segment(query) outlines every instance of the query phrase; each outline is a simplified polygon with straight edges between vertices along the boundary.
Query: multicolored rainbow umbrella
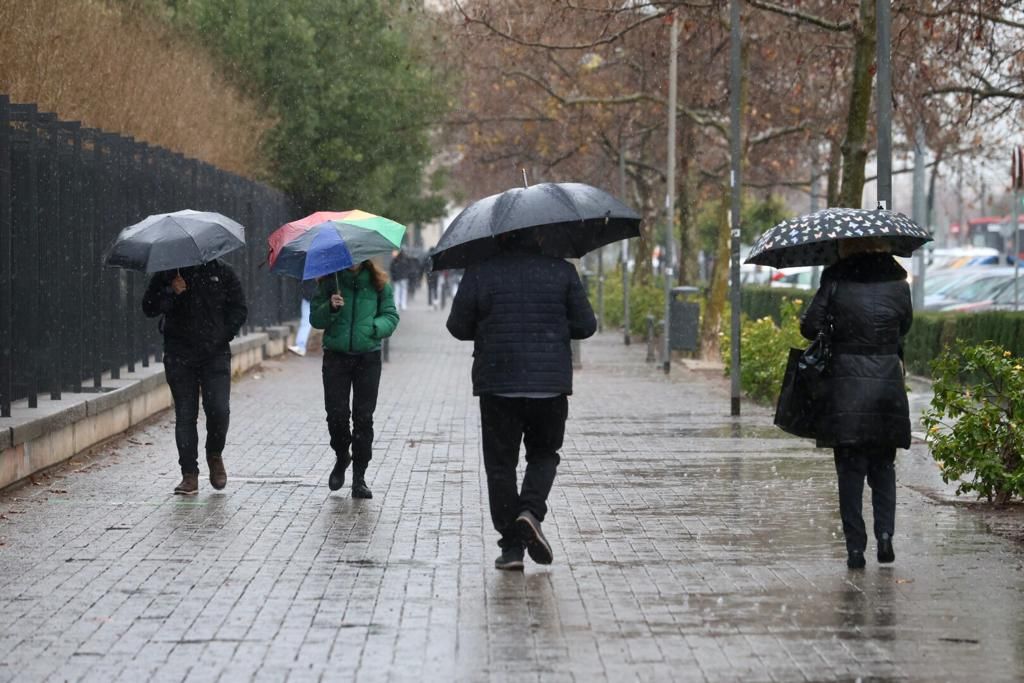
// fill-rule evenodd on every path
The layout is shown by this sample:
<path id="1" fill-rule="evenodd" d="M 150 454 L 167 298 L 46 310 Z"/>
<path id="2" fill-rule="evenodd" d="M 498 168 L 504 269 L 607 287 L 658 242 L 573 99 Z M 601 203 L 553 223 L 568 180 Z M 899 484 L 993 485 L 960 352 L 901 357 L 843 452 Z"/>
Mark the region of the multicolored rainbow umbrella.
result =
<path id="1" fill-rule="evenodd" d="M 285 224 L 268 237 L 269 249 L 268 261 L 272 272 L 302 280 L 313 279 L 348 268 L 367 259 L 399 248 L 405 232 L 405 226 L 389 219 L 360 210 L 339 212 L 316 212 L 304 218 Z"/>

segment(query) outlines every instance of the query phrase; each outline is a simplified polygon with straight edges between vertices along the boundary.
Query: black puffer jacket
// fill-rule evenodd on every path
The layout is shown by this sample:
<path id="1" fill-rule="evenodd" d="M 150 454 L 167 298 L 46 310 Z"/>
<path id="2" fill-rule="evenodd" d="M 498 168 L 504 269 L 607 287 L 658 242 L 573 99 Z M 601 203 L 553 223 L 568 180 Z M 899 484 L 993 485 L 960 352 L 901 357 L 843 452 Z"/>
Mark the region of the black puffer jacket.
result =
<path id="1" fill-rule="evenodd" d="M 570 340 L 587 338 L 596 331 L 596 319 L 575 268 L 565 260 L 533 254 L 505 252 L 466 270 L 453 301 L 447 328 L 459 340 L 474 340 L 474 361 L 472 375 L 475 395 L 488 394 L 539 393 L 572 394 L 572 362 Z"/>
<path id="2" fill-rule="evenodd" d="M 861 254 L 849 257 L 825 269 L 822 274 L 821 286 L 801 320 L 801 334 L 813 340 L 826 322 L 826 300 L 834 282 L 836 287 L 827 308 L 834 318 L 833 355 L 818 424 L 818 447 L 868 445 L 909 448 L 911 435 L 908 404 L 902 362 L 902 339 L 910 328 L 913 314 L 910 291 L 903 268 L 888 254 Z"/>
<path id="3" fill-rule="evenodd" d="M 149 317 L 163 316 L 161 328 L 164 336 L 164 351 L 169 354 L 197 360 L 221 353 L 230 353 L 229 341 L 236 336 L 247 317 L 247 308 L 241 283 L 232 269 L 226 263 L 216 260 L 202 265 L 157 273 L 152 276 L 142 302 L 143 312 Z M 188 288 L 180 294 L 174 294 L 170 284 L 179 271 Z"/>

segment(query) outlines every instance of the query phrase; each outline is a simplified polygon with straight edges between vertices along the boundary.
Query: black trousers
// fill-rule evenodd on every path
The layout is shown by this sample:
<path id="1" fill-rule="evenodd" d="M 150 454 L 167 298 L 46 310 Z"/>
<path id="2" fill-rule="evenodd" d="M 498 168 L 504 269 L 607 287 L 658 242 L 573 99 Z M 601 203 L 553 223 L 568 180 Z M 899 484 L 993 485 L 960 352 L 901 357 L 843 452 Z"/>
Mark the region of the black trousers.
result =
<path id="1" fill-rule="evenodd" d="M 380 350 L 355 355 L 324 350 L 322 372 L 327 420 L 331 446 L 336 454 L 347 453 L 350 447 L 355 470 L 363 472 L 372 457 L 373 427 L 373 416 L 376 406 L 382 367 Z"/>
<path id="2" fill-rule="evenodd" d="M 231 353 L 223 353 L 199 359 L 165 353 L 163 360 L 167 381 L 171 391 L 175 412 L 175 435 L 181 473 L 198 473 L 198 419 L 200 394 L 206 419 L 206 454 L 222 455 L 225 444 L 230 414 L 229 403 L 231 380 Z"/>
<path id="3" fill-rule="evenodd" d="M 567 396 L 538 399 L 480 395 L 483 458 L 487 479 L 490 511 L 493 525 L 501 536 L 498 544 L 502 549 L 522 544 L 514 531 L 514 521 L 521 512 L 529 511 L 539 520 L 543 520 L 547 511 L 546 501 L 552 487 L 560 457 L 558 451 L 562 447 L 568 407 Z M 526 467 L 521 489 L 517 485 L 516 473 L 521 442 L 526 446 Z"/>
<path id="4" fill-rule="evenodd" d="M 892 447 L 865 446 L 861 447 L 838 447 L 834 449 L 834 457 L 837 474 L 841 518 L 848 551 L 865 551 L 867 542 L 866 527 L 862 516 L 863 490 L 865 476 L 870 487 L 874 520 L 874 535 L 877 540 L 883 533 L 894 534 L 896 498 L 896 481 L 894 464 L 896 449 Z"/>

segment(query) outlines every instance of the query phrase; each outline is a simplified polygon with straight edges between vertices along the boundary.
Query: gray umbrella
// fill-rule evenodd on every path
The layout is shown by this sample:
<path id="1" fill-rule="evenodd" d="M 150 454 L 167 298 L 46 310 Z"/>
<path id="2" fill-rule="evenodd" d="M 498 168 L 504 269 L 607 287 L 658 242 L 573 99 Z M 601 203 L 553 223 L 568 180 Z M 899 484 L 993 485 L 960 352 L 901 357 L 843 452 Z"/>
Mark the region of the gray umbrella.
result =
<path id="1" fill-rule="evenodd" d="M 432 257 L 432 270 L 459 268 L 481 261 L 498 252 L 500 248 L 495 236 L 518 231 L 519 237 L 540 245 L 540 250 L 547 255 L 565 258 L 579 257 L 606 244 L 639 235 L 640 215 L 608 193 L 583 183 L 544 183 L 525 188 L 515 188 L 477 201 L 460 213 L 445 230 Z"/>
<path id="2" fill-rule="evenodd" d="M 244 246 L 244 226 L 219 213 L 188 210 L 182 210 L 172 213 L 154 214 L 133 225 L 123 229 L 107 250 L 104 259 L 106 265 L 151 273 L 197 265 L 208 262 Z"/>

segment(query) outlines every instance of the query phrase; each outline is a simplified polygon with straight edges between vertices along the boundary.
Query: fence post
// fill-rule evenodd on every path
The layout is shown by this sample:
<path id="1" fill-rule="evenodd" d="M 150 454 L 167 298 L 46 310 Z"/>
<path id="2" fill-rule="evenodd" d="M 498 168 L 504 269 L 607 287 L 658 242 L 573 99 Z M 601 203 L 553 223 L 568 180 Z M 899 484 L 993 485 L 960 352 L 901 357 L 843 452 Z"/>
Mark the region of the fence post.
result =
<path id="1" fill-rule="evenodd" d="M 13 351 L 13 305 L 11 195 L 11 154 L 10 103 L 8 95 L 0 95 L 0 417 L 10 417 L 13 388 Z"/>
<path id="2" fill-rule="evenodd" d="M 645 333 L 647 345 L 647 349 L 646 362 L 655 362 L 656 359 L 654 347 L 654 342 L 655 336 L 654 334 L 655 320 L 653 315 L 649 314 L 645 318 L 646 324 L 646 331 Z"/>
<path id="3" fill-rule="evenodd" d="M 26 261 L 28 265 L 28 283 L 39 283 L 39 261 L 40 245 L 38 219 L 38 208 L 37 129 L 37 110 L 35 105 L 27 105 L 28 163 L 28 176 L 27 219 L 26 227 L 31 253 L 26 255 Z M 38 342 L 40 335 L 40 320 L 38 315 L 32 315 L 28 325 L 28 338 L 29 360 L 26 376 L 28 408 L 37 408 L 39 388 L 38 377 L 39 359 Z M 38 287 L 30 287 L 27 299 L 29 310 L 40 311 L 40 292 Z"/>

